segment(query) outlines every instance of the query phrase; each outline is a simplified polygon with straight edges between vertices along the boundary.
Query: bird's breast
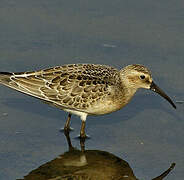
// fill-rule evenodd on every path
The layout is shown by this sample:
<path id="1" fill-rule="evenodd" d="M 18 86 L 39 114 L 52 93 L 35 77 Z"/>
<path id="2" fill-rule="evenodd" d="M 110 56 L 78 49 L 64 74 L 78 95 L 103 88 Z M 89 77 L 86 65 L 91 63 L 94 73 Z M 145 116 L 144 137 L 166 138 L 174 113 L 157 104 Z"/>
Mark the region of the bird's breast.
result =
<path id="1" fill-rule="evenodd" d="M 118 97 L 114 97 L 103 99 L 105 100 L 98 101 L 94 104 L 88 108 L 88 111 L 87 109 L 89 115 L 101 115 L 106 114 L 119 110 L 129 102 L 129 101 L 126 97 L 126 100 L 119 95 Z"/>
<path id="2" fill-rule="evenodd" d="M 114 93 L 112 90 L 111 92 L 113 93 L 109 96 L 105 96 L 107 97 L 98 101 L 94 104 L 88 108 L 88 114 L 95 115 L 99 115 L 106 114 L 119 110 L 129 103 L 132 98 L 134 95 L 136 91 L 137 90 L 134 90 L 130 91 L 125 89 L 122 91 L 121 92 L 118 88 L 117 92 L 115 89 Z"/>

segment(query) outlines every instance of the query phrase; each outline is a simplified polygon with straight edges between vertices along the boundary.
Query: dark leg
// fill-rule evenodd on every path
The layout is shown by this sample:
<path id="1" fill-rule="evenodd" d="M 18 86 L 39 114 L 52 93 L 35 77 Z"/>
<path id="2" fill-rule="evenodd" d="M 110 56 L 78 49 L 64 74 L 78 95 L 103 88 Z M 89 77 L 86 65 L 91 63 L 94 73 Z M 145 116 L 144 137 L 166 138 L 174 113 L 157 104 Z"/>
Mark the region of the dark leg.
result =
<path id="1" fill-rule="evenodd" d="M 70 132 L 66 130 L 65 132 L 64 130 L 65 137 L 66 137 L 69 149 L 69 151 L 74 150 L 73 146 L 72 145 L 71 140 L 69 134 Z"/>
<path id="2" fill-rule="evenodd" d="M 71 114 L 69 112 L 67 120 L 64 127 L 64 131 L 70 131 L 71 130 L 70 127 Z"/>
<path id="3" fill-rule="evenodd" d="M 80 138 L 86 138 L 85 129 L 85 121 L 82 121 L 80 133 Z"/>
<path id="4" fill-rule="evenodd" d="M 80 133 L 80 141 L 81 151 L 84 152 L 85 150 L 85 140 L 87 137 L 85 133 L 85 121 L 82 121 Z"/>
<path id="5" fill-rule="evenodd" d="M 84 139 L 89 139 L 90 138 L 85 132 L 85 127 L 86 123 L 83 119 L 82 122 L 80 131 L 80 135 L 79 135 L 75 138 L 81 139 L 79 140 Z"/>
<path id="6" fill-rule="evenodd" d="M 85 151 L 85 139 L 87 138 L 80 138 L 80 144 L 82 153 L 83 152 Z"/>

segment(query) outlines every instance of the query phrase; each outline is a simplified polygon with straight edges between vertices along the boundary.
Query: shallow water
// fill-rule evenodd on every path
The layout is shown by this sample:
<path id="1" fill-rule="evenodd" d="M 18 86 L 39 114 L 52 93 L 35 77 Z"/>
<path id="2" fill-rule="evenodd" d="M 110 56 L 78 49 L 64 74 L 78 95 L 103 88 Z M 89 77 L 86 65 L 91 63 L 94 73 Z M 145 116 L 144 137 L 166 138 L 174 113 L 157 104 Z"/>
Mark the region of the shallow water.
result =
<path id="1" fill-rule="evenodd" d="M 25 71 L 38 69 L 70 63 L 90 63 L 107 64 L 119 68 L 132 63 L 144 64 L 151 69 L 155 82 L 175 101 L 184 101 L 183 89 L 184 45 L 183 2 L 179 0 L 174 2 L 169 0 L 157 1 L 150 0 L 136 1 L 117 0 L 113 1 L 105 0 L 100 1 L 95 0 L 91 1 L 61 1 L 57 0 L 49 1 L 20 1 L 2 1 L 0 7 L 0 20 L 1 24 L 0 31 L 0 71 Z M 86 149 L 96 149 L 109 152 L 127 161 L 132 168 L 137 178 L 142 179 L 151 179 L 167 169 L 172 162 L 176 162 L 176 167 L 166 179 L 182 180 L 184 175 L 184 143 L 183 139 L 184 135 L 184 103 L 177 103 L 176 111 L 162 98 L 150 91 L 140 90 L 128 106 L 117 112 L 105 116 L 87 117 L 87 132 L 92 138 L 86 142 Z M 0 92 L 0 179 L 7 180 L 22 178 L 32 170 L 53 159 L 67 150 L 66 140 L 59 130 L 64 124 L 67 114 L 63 111 L 47 105 L 35 99 L 1 86 Z M 74 130 L 71 134 L 71 139 L 78 135 L 81 123 L 78 117 L 72 116 L 72 125 Z M 79 142 L 73 138 L 73 145 L 78 147 Z"/>
<path id="2" fill-rule="evenodd" d="M 105 151 L 99 150 L 85 150 L 85 140 L 83 139 L 80 140 L 80 150 L 75 147 L 73 147 L 71 139 L 69 133 L 65 131 L 65 134 L 68 146 L 68 151 L 61 154 L 54 159 L 44 164 L 30 172 L 28 175 L 24 176 L 24 180 L 33 180 L 37 179 L 41 180 L 50 179 L 58 179 L 64 180 L 75 179 L 79 180 L 80 179 L 88 180 L 86 179 L 97 180 L 95 179 L 115 180 L 119 179 L 123 180 L 138 180 L 135 175 L 129 164 L 124 160 L 118 157 L 111 153 Z M 170 167 L 166 170 L 153 179 L 151 180 L 161 180 L 167 176 L 175 167 L 175 163 L 172 163 Z"/>

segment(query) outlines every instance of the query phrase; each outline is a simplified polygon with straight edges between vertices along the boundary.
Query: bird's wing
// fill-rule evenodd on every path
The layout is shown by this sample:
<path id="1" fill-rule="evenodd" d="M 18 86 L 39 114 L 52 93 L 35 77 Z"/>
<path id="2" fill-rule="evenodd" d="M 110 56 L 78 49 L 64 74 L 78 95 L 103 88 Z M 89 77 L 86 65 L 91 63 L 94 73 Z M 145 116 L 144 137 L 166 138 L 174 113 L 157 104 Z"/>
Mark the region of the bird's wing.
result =
<path id="1" fill-rule="evenodd" d="M 41 99 L 49 103 L 53 104 L 62 109 L 66 108 L 69 109 L 79 110 L 83 109 L 85 111 L 88 107 L 94 103 L 103 96 L 104 98 L 104 94 L 108 94 L 108 87 L 115 83 L 115 74 L 117 77 L 117 70 L 113 68 L 106 66 L 101 65 L 85 64 L 73 64 L 71 65 L 59 66 L 52 68 L 34 72 L 14 73 L 0 73 L 0 83 L 24 93 Z"/>

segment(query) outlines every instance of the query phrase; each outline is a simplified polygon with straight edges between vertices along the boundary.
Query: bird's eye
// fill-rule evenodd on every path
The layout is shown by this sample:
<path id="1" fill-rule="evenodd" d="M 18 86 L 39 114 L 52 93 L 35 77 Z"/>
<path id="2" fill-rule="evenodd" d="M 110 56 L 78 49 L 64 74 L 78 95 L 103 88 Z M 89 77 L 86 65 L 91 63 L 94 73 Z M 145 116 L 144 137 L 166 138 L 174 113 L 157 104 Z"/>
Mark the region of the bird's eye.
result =
<path id="1" fill-rule="evenodd" d="M 140 79 L 143 79 L 141 80 L 145 79 L 145 75 L 140 75 Z"/>

